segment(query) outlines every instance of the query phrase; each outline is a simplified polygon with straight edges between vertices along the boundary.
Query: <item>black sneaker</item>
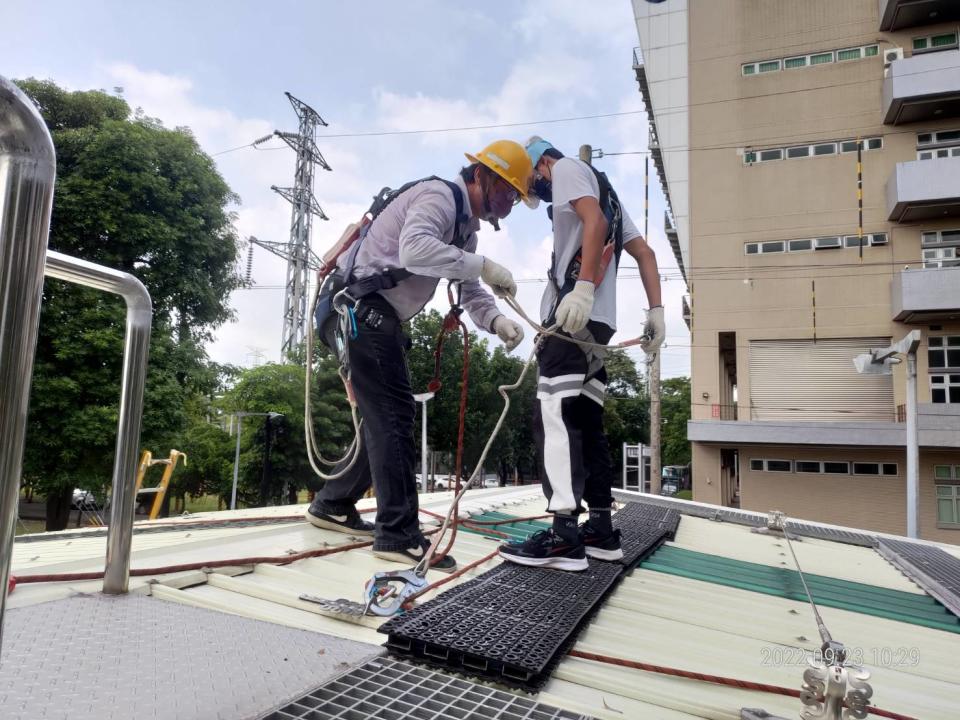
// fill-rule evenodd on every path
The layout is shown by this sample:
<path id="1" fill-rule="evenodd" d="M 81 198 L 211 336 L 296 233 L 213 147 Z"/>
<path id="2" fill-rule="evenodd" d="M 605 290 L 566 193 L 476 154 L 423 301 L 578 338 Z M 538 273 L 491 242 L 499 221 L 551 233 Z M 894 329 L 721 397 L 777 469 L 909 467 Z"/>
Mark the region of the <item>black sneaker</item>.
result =
<path id="1" fill-rule="evenodd" d="M 586 555 L 600 560 L 613 561 L 622 559 L 624 555 L 621 544 L 621 531 L 615 528 L 611 533 L 603 534 L 594 529 L 588 520 L 580 527 L 580 537 L 584 544 Z"/>
<path id="2" fill-rule="evenodd" d="M 588 563 L 583 542 L 571 543 L 555 534 L 551 528 L 537 532 L 524 542 L 504 544 L 499 547 L 499 554 L 503 559 L 518 564 L 572 571 L 581 571 L 588 568 Z"/>
<path id="3" fill-rule="evenodd" d="M 380 550 L 374 547 L 373 554 L 378 558 L 411 566 L 417 565 L 421 561 L 430 545 L 430 541 L 424 538 L 419 546 L 402 550 Z M 456 561 L 451 554 L 440 558 L 435 555 L 431 562 L 430 569 L 448 573 L 454 571 L 457 567 Z"/>
<path id="4" fill-rule="evenodd" d="M 313 525 L 319 528 L 336 531 L 348 534 L 372 536 L 374 532 L 374 524 L 363 520 L 355 508 L 344 514 L 338 514 L 331 511 L 321 502 L 312 504 L 307 510 L 305 514 L 306 519 Z"/>

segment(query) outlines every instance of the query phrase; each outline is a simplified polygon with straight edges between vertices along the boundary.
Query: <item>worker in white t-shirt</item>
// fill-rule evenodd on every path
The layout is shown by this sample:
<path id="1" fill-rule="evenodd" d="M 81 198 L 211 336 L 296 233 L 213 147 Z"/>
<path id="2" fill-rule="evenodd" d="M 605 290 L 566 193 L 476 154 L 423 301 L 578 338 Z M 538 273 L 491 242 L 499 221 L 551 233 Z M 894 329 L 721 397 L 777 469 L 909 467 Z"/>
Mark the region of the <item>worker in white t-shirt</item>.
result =
<path id="1" fill-rule="evenodd" d="M 603 348 L 586 347 L 548 334 L 538 349 L 539 376 L 534 416 L 534 431 L 548 509 L 553 515 L 553 527 L 523 542 L 502 545 L 499 555 L 514 563 L 568 570 L 587 569 L 587 555 L 607 561 L 623 558 L 619 530 L 614 530 L 611 523 L 613 469 L 603 425 L 603 407 L 607 378 Z M 564 335 L 607 346 L 616 329 L 616 271 L 621 250 L 637 261 L 649 306 L 642 347 L 648 353 L 656 352 L 666 336 L 656 255 L 641 235 L 604 175 L 583 161 L 565 157 L 547 141 L 535 136 L 525 145 L 534 168 L 534 194 L 552 204 L 553 252 L 548 285 L 541 302 L 541 318 L 545 326 L 557 325 Z M 583 510 L 581 500 L 589 506 L 589 519 L 578 528 L 577 517 Z"/>

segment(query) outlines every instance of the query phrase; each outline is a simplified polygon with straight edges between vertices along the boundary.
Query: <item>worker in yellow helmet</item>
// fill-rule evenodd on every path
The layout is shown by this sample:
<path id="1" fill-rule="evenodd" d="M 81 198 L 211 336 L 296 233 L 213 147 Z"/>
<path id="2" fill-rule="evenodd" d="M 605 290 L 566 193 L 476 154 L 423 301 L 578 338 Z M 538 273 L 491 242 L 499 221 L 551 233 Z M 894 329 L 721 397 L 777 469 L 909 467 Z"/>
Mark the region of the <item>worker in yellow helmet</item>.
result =
<path id="1" fill-rule="evenodd" d="M 477 327 L 497 335 L 510 351 L 524 339 L 520 325 L 502 314 L 480 280 L 498 296 L 515 295 L 517 285 L 508 269 L 477 252 L 477 232 L 483 219 L 496 228 L 520 200 L 527 200 L 533 176 L 532 163 L 524 147 L 514 141 L 500 140 L 467 157 L 470 162 L 453 180 L 431 177 L 411 182 L 394 191 L 382 191 L 367 214 L 372 219 L 321 288 L 317 313 L 318 331 L 329 348 L 338 349 L 337 339 L 346 344 L 348 352 L 339 354 L 348 361 L 352 386 L 363 420 L 362 445 L 357 461 L 342 477 L 327 482 L 307 511 L 306 519 L 317 527 L 374 536 L 373 553 L 380 558 L 410 565 L 419 562 L 430 545 L 419 527 L 414 438 L 415 405 L 405 358 L 409 342 L 400 325 L 414 316 L 431 300 L 440 279 L 453 279 L 461 282 L 461 302 Z M 332 305 L 348 297 L 356 324 L 348 338 L 336 336 L 337 314 Z M 373 484 L 377 499 L 376 523 L 361 520 L 354 504 Z M 434 569 L 452 571 L 457 565 L 450 555 L 435 559 Z"/>

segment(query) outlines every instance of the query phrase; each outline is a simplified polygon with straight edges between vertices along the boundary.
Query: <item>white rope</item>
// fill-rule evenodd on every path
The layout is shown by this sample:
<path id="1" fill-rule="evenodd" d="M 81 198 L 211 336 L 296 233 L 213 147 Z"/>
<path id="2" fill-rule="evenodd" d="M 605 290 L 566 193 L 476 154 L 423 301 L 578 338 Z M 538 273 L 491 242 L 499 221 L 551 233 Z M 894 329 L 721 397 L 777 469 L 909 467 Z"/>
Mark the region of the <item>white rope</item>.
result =
<path id="1" fill-rule="evenodd" d="M 314 330 L 312 320 L 308 319 L 308 328 L 306 334 L 305 389 L 305 400 L 304 419 L 307 456 L 311 467 L 317 476 L 326 481 L 337 479 L 346 474 L 356 462 L 361 449 L 362 420 L 359 416 L 356 402 L 351 402 L 351 417 L 354 430 L 353 440 L 341 459 L 334 461 L 326 459 L 320 451 L 313 424 L 311 392 L 312 384 L 314 344 Z M 310 304 L 310 318 L 314 316 L 321 286 L 318 282 Z M 318 463 L 331 467 L 344 463 L 343 467 L 338 472 L 325 472 L 318 467 Z M 339 373 L 345 385 L 349 382 L 349 375 L 342 367 Z"/>

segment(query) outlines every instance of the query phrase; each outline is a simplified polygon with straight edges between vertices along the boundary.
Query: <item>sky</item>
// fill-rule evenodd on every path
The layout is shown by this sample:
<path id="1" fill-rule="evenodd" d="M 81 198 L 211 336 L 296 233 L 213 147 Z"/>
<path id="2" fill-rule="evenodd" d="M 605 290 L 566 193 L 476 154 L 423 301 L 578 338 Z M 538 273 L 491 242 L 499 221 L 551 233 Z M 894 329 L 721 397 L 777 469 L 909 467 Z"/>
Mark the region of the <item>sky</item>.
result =
<path id="1" fill-rule="evenodd" d="M 291 206 L 269 187 L 293 185 L 294 153 L 277 138 L 251 149 L 250 142 L 276 130 L 297 131 L 297 117 L 283 93 L 287 90 L 314 108 L 329 125 L 318 132 L 317 144 L 333 171 L 316 170 L 314 194 L 330 221 L 314 220 L 312 247 L 320 255 L 365 211 L 377 190 L 434 174 L 452 178 L 466 161 L 464 156 L 501 137 L 520 142 L 539 134 L 572 157 L 584 143 L 608 153 L 645 153 L 648 126 L 631 62 L 637 36 L 630 0 L 491 0 L 481 3 L 429 0 L 335 2 L 278 0 L 271 3 L 221 0 L 144 2 L 112 0 L 64 1 L 4 0 L 4 23 L 9 29 L 0 48 L 0 73 L 7 77 L 49 79 L 71 90 L 101 89 L 121 96 L 168 127 L 188 126 L 241 201 L 233 209 L 240 237 L 285 242 L 289 236 Z M 279 360 L 286 262 L 255 248 L 251 288 L 236 290 L 229 300 L 236 319 L 217 329 L 208 353 L 213 360 L 240 365 Z M 543 206 L 534 212 L 521 205 L 503 222 L 499 233 L 484 222 L 477 251 L 510 268 L 519 282 L 518 301 L 534 317 L 544 288 L 551 243 L 550 227 Z M 689 335 L 681 317 L 681 297 L 686 291 L 663 231 L 664 200 L 651 162 L 648 240 L 659 258 L 668 338 L 662 354 L 662 377 L 689 375 Z M 645 154 L 597 157 L 593 165 L 607 173 L 631 217 L 643 231 Z M 647 301 L 634 264 L 625 253 L 618 283 L 618 342 L 641 334 Z M 443 283 L 432 306 L 443 311 L 446 301 Z M 533 333 L 527 328 L 527 340 L 515 352 L 527 355 Z M 449 130 L 488 125 L 507 125 L 492 129 Z M 644 361 L 642 350 L 629 350 L 636 361 Z M 238 262 L 245 273 L 246 251 Z"/>

